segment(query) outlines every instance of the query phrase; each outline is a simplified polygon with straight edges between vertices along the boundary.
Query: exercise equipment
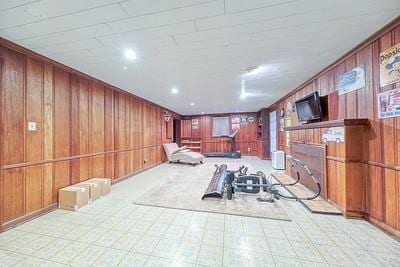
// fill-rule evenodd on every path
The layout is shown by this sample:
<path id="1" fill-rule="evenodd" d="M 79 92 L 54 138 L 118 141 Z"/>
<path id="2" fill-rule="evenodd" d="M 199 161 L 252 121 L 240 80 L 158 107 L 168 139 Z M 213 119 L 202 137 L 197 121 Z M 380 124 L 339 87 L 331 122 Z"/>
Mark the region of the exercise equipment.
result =
<path id="1" fill-rule="evenodd" d="M 255 174 L 247 174 L 248 168 L 244 166 L 242 166 L 236 171 L 227 170 L 227 165 L 223 163 L 220 167 L 216 165 L 216 170 L 212 179 L 202 199 L 206 197 L 215 197 L 222 198 L 224 191 L 226 191 L 227 199 L 232 200 L 234 194 L 239 193 L 256 194 L 260 193 L 261 189 L 266 193 L 264 196 L 256 198 L 258 202 L 273 202 L 281 198 L 299 201 L 300 200 L 312 200 L 318 197 L 321 192 L 321 186 L 305 163 L 291 156 L 287 156 L 287 159 L 291 166 L 296 172 L 296 178 L 294 182 L 286 183 L 276 182 L 276 179 L 271 175 L 267 178 L 263 172 L 259 171 Z M 305 172 L 307 176 L 311 177 L 315 184 L 317 189 L 313 194 L 307 197 L 298 197 L 282 193 L 280 189 L 287 187 L 293 186 L 300 182 L 301 178 L 301 169 Z"/>
<path id="2" fill-rule="evenodd" d="M 211 152 L 203 153 L 204 156 L 209 157 L 216 157 L 235 158 L 241 158 L 241 154 L 240 152 L 236 150 L 235 139 L 235 137 L 239 130 L 236 130 L 234 133 L 228 136 L 220 136 L 223 137 L 228 137 L 230 141 L 232 150 L 230 151 L 232 152 Z"/>
<path id="3" fill-rule="evenodd" d="M 219 166 L 215 165 L 216 169 L 212 178 L 203 196 L 202 195 L 202 200 L 205 198 L 222 198 L 224 189 L 225 182 L 227 171 L 227 164 L 223 164 Z"/>

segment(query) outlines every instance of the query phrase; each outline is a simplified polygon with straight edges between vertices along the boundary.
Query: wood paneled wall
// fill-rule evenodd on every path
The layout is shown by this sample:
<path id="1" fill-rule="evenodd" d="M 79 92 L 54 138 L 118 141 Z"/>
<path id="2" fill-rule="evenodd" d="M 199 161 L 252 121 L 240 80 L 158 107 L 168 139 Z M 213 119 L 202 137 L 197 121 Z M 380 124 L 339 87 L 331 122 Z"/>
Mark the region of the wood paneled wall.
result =
<path id="1" fill-rule="evenodd" d="M 106 177 L 115 180 L 126 177 L 164 161 L 164 153 L 161 145 L 172 140 L 166 138 L 167 127 L 172 128 L 172 120 L 167 124 L 164 120 L 164 109 L 151 103 L 99 81 L 64 67 L 31 55 L 19 52 L 0 45 L 1 112 L 0 153 L 0 227 L 5 229 L 29 217 L 55 207 L 58 189 L 94 177 Z M 28 122 L 36 122 L 37 131 L 28 131 Z"/>
<path id="2" fill-rule="evenodd" d="M 236 137 L 236 148 L 241 151 L 242 155 L 257 155 L 257 146 L 258 148 L 257 139 L 257 113 L 244 113 L 238 114 L 230 114 L 206 115 L 186 117 L 182 120 L 181 129 L 181 133 L 182 137 L 200 137 L 202 143 L 201 148 L 201 152 L 222 152 L 231 151 L 231 146 L 228 138 L 218 137 L 212 137 L 212 118 L 217 116 L 224 117 L 238 117 L 243 116 L 248 117 L 252 116 L 256 120 L 252 123 L 248 122 L 244 123 L 240 123 L 240 129 Z M 192 119 L 199 119 L 199 129 L 192 129 Z"/>
<path id="3" fill-rule="evenodd" d="M 294 103 L 294 101 L 316 90 L 323 96 L 331 93 L 337 90 L 339 75 L 361 64 L 366 64 L 366 87 L 361 89 L 338 97 L 336 102 L 328 104 L 330 109 L 337 109 L 338 119 L 349 118 L 368 118 L 370 123 L 368 129 L 368 147 L 365 151 L 363 168 L 365 185 L 358 186 L 366 186 L 366 200 L 365 211 L 369 219 L 387 230 L 399 235 L 400 225 L 400 118 L 378 119 L 377 108 L 377 94 L 400 86 L 400 83 L 383 87 L 379 87 L 379 53 L 400 42 L 400 17 L 386 27 L 314 77 L 269 108 L 276 109 L 286 108 L 288 102 Z M 320 143 L 323 132 L 320 128 L 299 131 L 290 135 L 291 141 L 311 143 Z M 335 175 L 340 176 L 341 169 L 339 161 L 329 161 L 328 171 Z M 279 148 L 289 153 L 289 149 L 286 145 L 286 132 L 279 132 Z M 298 125 L 296 113 L 291 114 L 292 126 Z"/>

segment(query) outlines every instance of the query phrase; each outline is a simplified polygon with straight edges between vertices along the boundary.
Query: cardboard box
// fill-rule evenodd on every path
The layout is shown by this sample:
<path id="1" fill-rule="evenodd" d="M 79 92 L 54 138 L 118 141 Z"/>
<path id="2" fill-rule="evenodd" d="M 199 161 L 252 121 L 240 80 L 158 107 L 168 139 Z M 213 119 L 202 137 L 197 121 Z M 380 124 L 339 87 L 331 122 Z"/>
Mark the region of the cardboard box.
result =
<path id="1" fill-rule="evenodd" d="M 96 200 L 102 196 L 102 193 L 101 184 L 94 182 L 85 181 L 75 185 L 78 186 L 84 186 L 88 187 L 89 191 L 89 197 L 92 202 Z"/>
<path id="2" fill-rule="evenodd" d="M 87 181 L 88 182 L 95 182 L 101 185 L 101 195 L 104 196 L 110 193 L 111 189 L 111 179 L 105 178 L 94 178 Z"/>
<path id="3" fill-rule="evenodd" d="M 72 210 L 77 210 L 82 207 L 88 204 L 89 202 L 89 189 L 85 187 L 69 186 L 70 187 L 66 187 L 59 190 L 59 208 L 63 209 Z"/>

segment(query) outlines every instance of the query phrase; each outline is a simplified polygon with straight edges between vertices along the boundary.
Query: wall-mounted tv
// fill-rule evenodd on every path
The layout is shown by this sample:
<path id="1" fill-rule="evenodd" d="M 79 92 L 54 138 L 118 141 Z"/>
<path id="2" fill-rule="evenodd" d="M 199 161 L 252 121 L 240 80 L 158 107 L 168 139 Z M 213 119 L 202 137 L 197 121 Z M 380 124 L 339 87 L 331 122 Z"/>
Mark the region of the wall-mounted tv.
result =
<path id="1" fill-rule="evenodd" d="M 308 122 L 316 120 L 320 120 L 322 116 L 322 111 L 319 94 L 316 90 L 315 92 L 300 99 L 295 102 L 296 110 L 298 117 L 298 121 L 301 122 Z"/>

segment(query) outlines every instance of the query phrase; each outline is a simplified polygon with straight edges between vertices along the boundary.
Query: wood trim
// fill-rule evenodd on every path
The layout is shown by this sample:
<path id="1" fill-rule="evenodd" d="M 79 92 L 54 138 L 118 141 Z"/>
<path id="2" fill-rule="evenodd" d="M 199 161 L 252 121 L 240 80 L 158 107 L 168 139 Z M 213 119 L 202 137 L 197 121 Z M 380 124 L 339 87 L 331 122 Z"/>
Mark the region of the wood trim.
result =
<path id="1" fill-rule="evenodd" d="M 323 75 L 334 68 L 339 64 L 351 57 L 356 53 L 360 51 L 370 45 L 374 42 L 400 25 L 400 16 L 399 16 L 393 20 L 366 39 L 362 41 L 357 45 L 342 56 L 327 66 L 322 70 L 318 72 L 294 89 L 284 96 L 279 99 L 267 108 L 273 108 L 278 105 L 281 100 L 288 98 L 295 94 L 311 83 L 319 77 Z"/>
<path id="2" fill-rule="evenodd" d="M 17 218 L 17 219 L 8 222 L 0 225 L 0 233 L 15 227 L 21 224 L 34 219 L 50 212 L 56 209 L 57 209 L 58 203 L 55 203 L 49 206 L 33 212 Z"/>
<path id="3" fill-rule="evenodd" d="M 132 177 L 133 176 L 141 173 L 157 166 L 162 164 L 166 162 L 167 161 L 163 161 L 149 166 L 139 170 L 132 173 L 118 178 L 111 181 L 112 186 L 113 185 L 123 181 L 127 179 Z"/>
<path id="4" fill-rule="evenodd" d="M 339 120 L 324 121 L 322 122 L 312 123 L 295 126 L 287 127 L 284 128 L 284 131 L 305 130 L 306 129 L 329 128 L 332 127 L 353 126 L 360 126 L 367 125 L 368 123 L 368 119 L 341 119 Z"/>
<path id="5" fill-rule="evenodd" d="M 213 116 L 217 117 L 224 116 L 228 116 L 243 115 L 248 115 L 250 113 L 258 113 L 255 111 L 242 111 L 244 112 L 226 113 L 227 112 L 219 113 L 214 113 L 200 114 L 186 115 L 182 115 L 182 119 L 191 119 L 196 117 L 207 116 Z"/>
<path id="6" fill-rule="evenodd" d="M 49 206 L 36 211 L 18 218 L 12 221 L 8 222 L 4 224 L 0 224 L 0 233 L 15 227 L 21 224 L 34 219 L 50 212 L 57 209 L 58 203 L 53 203 L 53 204 Z M 113 185 L 145 171 L 155 167 L 164 163 L 166 162 L 164 161 L 147 167 L 127 175 L 112 181 L 112 185 Z"/>
<path id="7" fill-rule="evenodd" d="M 330 156 L 326 156 L 327 160 L 329 160 L 345 163 L 358 163 L 365 164 L 366 162 L 367 161 L 361 160 L 349 159 L 338 157 Z"/>
<path id="8" fill-rule="evenodd" d="M 379 230 L 382 230 L 394 238 L 400 241 L 400 231 L 390 226 L 389 225 L 374 218 L 369 216 L 367 216 L 366 219 L 374 225 L 378 227 Z"/>
<path id="9" fill-rule="evenodd" d="M 93 153 L 67 157 L 58 158 L 47 160 L 35 161 L 31 162 L 21 163 L 9 165 L 4 165 L 1 170 L 6 170 L 15 168 L 19 168 L 38 165 L 43 164 L 54 163 L 64 161 L 80 159 L 93 157 L 102 155 L 106 155 L 116 153 L 132 151 L 139 150 L 147 148 L 151 148 L 163 146 L 160 143 L 159 145 L 155 145 L 147 146 L 139 148 L 127 148 L 123 149 L 106 151 L 102 152 Z"/>
<path id="10" fill-rule="evenodd" d="M 400 171 L 400 166 L 386 164 L 378 162 L 372 161 L 361 160 L 347 159 L 338 157 L 330 156 L 325 157 L 329 160 L 345 163 L 359 163 L 374 166 L 382 168 L 389 169 L 397 171 Z"/>
<path id="11" fill-rule="evenodd" d="M 375 166 L 383 168 L 390 169 L 398 171 L 400 171 L 400 166 L 386 164 L 378 162 L 372 161 L 366 161 L 366 164 L 373 166 Z"/>

